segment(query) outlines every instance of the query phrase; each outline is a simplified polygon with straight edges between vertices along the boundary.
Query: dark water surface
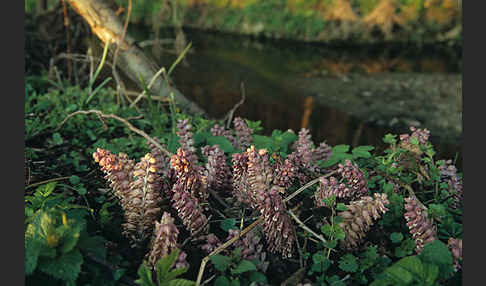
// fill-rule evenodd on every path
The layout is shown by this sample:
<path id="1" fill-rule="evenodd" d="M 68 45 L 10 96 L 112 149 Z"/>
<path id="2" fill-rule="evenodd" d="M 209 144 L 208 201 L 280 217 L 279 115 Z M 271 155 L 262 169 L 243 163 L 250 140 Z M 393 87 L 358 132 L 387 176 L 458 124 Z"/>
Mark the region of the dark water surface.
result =
<path id="1" fill-rule="evenodd" d="M 438 159 L 457 159 L 458 168 L 462 169 L 461 141 L 462 131 L 461 113 L 462 109 L 462 97 L 455 87 L 446 85 L 454 81 L 460 81 L 462 60 L 459 51 L 435 48 L 419 49 L 389 46 L 357 47 L 332 47 L 287 41 L 257 39 L 241 36 L 228 35 L 190 30 L 184 30 L 186 42 L 192 42 L 192 48 L 183 62 L 179 63 L 172 75 L 176 87 L 186 96 L 196 102 L 215 118 L 222 118 L 241 99 L 240 84 L 244 81 L 246 97 L 245 103 L 237 109 L 235 115 L 254 120 L 261 120 L 266 134 L 270 134 L 273 129 L 286 130 L 290 128 L 296 131 L 303 127 L 309 128 L 315 142 L 325 141 L 329 144 L 372 145 L 383 149 L 382 137 L 388 133 L 399 134 L 407 132 L 410 124 L 431 130 L 431 140 L 438 152 Z M 173 41 L 175 36 L 172 30 L 163 30 L 159 37 L 169 39 L 162 45 L 147 45 L 143 48 L 151 53 L 159 66 L 170 67 L 176 58 Z M 140 41 L 152 38 L 150 29 L 135 28 L 131 32 Z M 406 82 L 399 77 L 416 78 L 413 83 L 417 91 L 393 87 Z M 428 90 L 434 90 L 437 99 L 428 98 Z M 443 114 L 431 117 L 437 105 Z M 432 100 L 430 109 L 419 110 Z"/>

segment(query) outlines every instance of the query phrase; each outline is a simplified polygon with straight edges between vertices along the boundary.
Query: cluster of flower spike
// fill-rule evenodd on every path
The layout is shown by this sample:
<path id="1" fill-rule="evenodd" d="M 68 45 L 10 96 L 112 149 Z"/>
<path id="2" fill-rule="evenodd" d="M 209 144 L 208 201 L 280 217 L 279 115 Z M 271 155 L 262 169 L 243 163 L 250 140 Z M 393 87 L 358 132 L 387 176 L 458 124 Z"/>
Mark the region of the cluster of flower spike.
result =
<path id="1" fill-rule="evenodd" d="M 233 121 L 236 137 L 235 141 L 237 146 L 234 146 L 239 149 L 244 150 L 249 147 L 252 141 L 252 137 L 251 136 L 253 132 L 253 130 L 247 126 L 247 125 L 243 119 L 239 117 L 236 117 Z"/>
<path id="2" fill-rule="evenodd" d="M 346 248 L 350 249 L 356 247 L 363 238 L 373 223 L 373 221 L 378 219 L 388 210 L 385 206 L 389 204 L 386 194 L 382 194 L 374 193 L 375 199 L 369 196 L 366 196 L 357 201 L 353 201 L 348 205 L 346 205 L 347 209 L 346 211 L 340 212 L 337 214 L 344 220 L 339 225 L 346 232 L 345 238 L 342 242 L 342 245 Z"/>
<path id="3" fill-rule="evenodd" d="M 166 257 L 173 251 L 178 248 L 177 240 L 179 232 L 177 228 L 174 223 L 174 219 L 170 215 L 170 214 L 165 211 L 160 221 L 155 223 L 155 229 L 149 246 L 150 251 L 147 255 L 147 260 L 150 266 L 155 267 L 158 260 Z M 187 254 L 181 251 L 177 260 L 175 267 L 178 268 L 185 267 L 189 267 L 189 265 L 186 261 Z"/>
<path id="4" fill-rule="evenodd" d="M 162 199 L 160 195 L 161 181 L 157 171 L 161 168 L 161 164 L 149 153 L 144 157 L 135 166 L 133 161 L 128 159 L 126 154 L 121 153 L 117 156 L 109 151 L 98 148 L 92 157 L 100 164 L 102 171 L 106 172 L 106 177 L 111 183 L 110 185 L 119 199 L 120 204 L 124 211 L 125 220 L 123 233 L 131 240 L 133 246 L 139 245 L 143 241 L 151 235 L 155 221 L 160 214 L 160 210 L 159 205 Z"/>
<path id="5" fill-rule="evenodd" d="M 205 175 L 206 179 L 207 189 L 218 191 L 225 191 L 230 190 L 232 185 L 231 178 L 232 177 L 230 168 L 226 162 L 226 157 L 221 149 L 216 145 L 214 146 L 206 146 L 202 148 L 202 154 L 207 157 L 208 162 L 207 162 L 205 170 Z"/>
<path id="6" fill-rule="evenodd" d="M 232 247 L 233 249 L 240 248 L 241 250 L 241 258 L 248 260 L 257 261 L 256 265 L 259 270 L 263 272 L 267 270 L 269 263 L 266 259 L 266 254 L 263 250 L 263 244 L 260 243 L 262 237 L 254 230 L 249 232 L 238 240 L 233 243 Z M 231 239 L 240 235 L 240 231 L 237 229 L 229 229 L 228 234 L 227 241 Z"/>
<path id="7" fill-rule="evenodd" d="M 268 152 L 264 148 L 257 151 L 253 145 L 246 152 L 239 154 L 233 154 L 233 191 L 238 200 L 243 203 L 249 205 L 253 208 L 259 210 L 264 219 L 263 224 L 263 230 L 269 246 L 269 250 L 273 252 L 279 252 L 285 257 L 291 257 L 293 246 L 295 239 L 295 230 L 290 218 L 287 213 L 280 193 L 281 187 L 274 184 L 274 171 L 268 157 Z"/>
<path id="8" fill-rule="evenodd" d="M 319 173 L 319 169 L 316 163 L 320 160 L 326 161 L 331 155 L 332 149 L 324 142 L 320 143 L 319 147 L 314 148 L 308 128 L 302 128 L 299 132 L 297 142 L 296 140 L 292 146 L 294 151 L 288 156 L 288 159 L 296 170 L 292 175 L 297 178 L 300 184 L 304 184 L 309 181 L 309 175 L 313 175 Z"/>
<path id="9" fill-rule="evenodd" d="M 412 196 L 404 199 L 406 203 L 405 206 L 406 213 L 404 215 L 411 234 L 416 243 L 416 253 L 420 253 L 424 246 L 428 243 L 433 241 L 437 239 L 437 235 L 435 227 L 433 223 L 432 219 L 428 218 L 428 214 L 426 209 L 420 202 L 416 197 Z"/>
<path id="10" fill-rule="evenodd" d="M 418 139 L 417 140 L 420 145 L 425 145 L 428 141 L 430 135 L 430 131 L 426 129 L 417 129 L 413 126 L 409 129 L 413 132 L 410 134 L 401 134 L 400 137 L 400 146 L 405 149 L 417 155 L 421 155 L 422 152 L 418 146 L 410 143 L 412 138 Z"/>
<path id="11" fill-rule="evenodd" d="M 455 192 L 454 197 L 454 202 L 452 205 L 453 208 L 458 208 L 462 205 L 463 195 L 463 184 L 462 179 L 459 178 L 457 172 L 457 168 L 452 164 L 452 160 L 447 160 L 444 165 L 440 166 L 439 169 L 442 177 L 448 184 L 451 191 Z"/>
<path id="12" fill-rule="evenodd" d="M 328 179 L 324 177 L 320 177 L 319 182 L 319 186 L 315 194 L 315 202 L 316 206 L 320 207 L 324 206 L 323 198 L 324 199 L 334 195 L 338 198 L 349 198 L 351 197 L 358 198 L 368 193 L 367 183 L 362 172 L 357 165 L 346 159 L 345 164 L 339 164 L 337 171 L 344 181 L 339 183 L 338 179 L 332 176 Z"/>
<path id="13" fill-rule="evenodd" d="M 171 165 L 176 170 L 177 180 L 172 188 L 172 202 L 173 206 L 177 211 L 184 224 L 192 234 L 199 233 L 203 234 L 207 232 L 208 228 L 208 222 L 207 218 L 203 213 L 201 202 L 206 202 L 208 197 L 203 180 L 190 161 L 189 155 L 184 149 L 179 148 L 176 154 L 171 157 Z"/>
<path id="14" fill-rule="evenodd" d="M 458 271 L 461 267 L 460 261 L 462 260 L 462 239 L 456 239 L 451 237 L 448 241 L 448 246 L 452 254 L 454 266 L 454 271 Z"/>

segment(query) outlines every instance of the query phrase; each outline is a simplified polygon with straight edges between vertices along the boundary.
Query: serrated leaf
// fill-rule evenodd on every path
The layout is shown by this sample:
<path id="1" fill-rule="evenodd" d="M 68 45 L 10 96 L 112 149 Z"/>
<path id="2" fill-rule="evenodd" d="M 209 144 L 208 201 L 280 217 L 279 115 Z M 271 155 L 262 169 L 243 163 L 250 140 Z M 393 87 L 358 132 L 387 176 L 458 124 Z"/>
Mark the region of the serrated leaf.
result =
<path id="1" fill-rule="evenodd" d="M 255 265 L 250 261 L 246 260 L 242 260 L 236 267 L 236 268 L 231 270 L 232 274 L 239 274 L 250 271 L 256 271 L 257 269 Z"/>
<path id="2" fill-rule="evenodd" d="M 390 233 L 390 238 L 393 243 L 398 243 L 404 239 L 402 238 L 404 238 L 402 233 L 395 232 L 391 234 Z"/>
<path id="3" fill-rule="evenodd" d="M 35 194 L 35 195 L 40 194 L 44 197 L 48 197 L 52 192 L 56 186 L 57 184 L 57 182 L 50 182 L 50 183 L 40 186 L 36 189 Z"/>
<path id="4" fill-rule="evenodd" d="M 344 271 L 349 272 L 356 272 L 358 269 L 358 265 L 357 260 L 355 256 L 351 254 L 347 254 L 343 256 L 342 256 L 339 262 L 339 268 Z"/>
<path id="5" fill-rule="evenodd" d="M 231 284 L 230 280 L 226 277 L 224 276 L 220 276 L 215 280 L 214 285 L 215 286 L 230 286 Z"/>
<path id="6" fill-rule="evenodd" d="M 218 145 L 223 151 L 227 153 L 231 153 L 235 152 L 235 150 L 233 146 L 229 140 L 223 136 L 210 136 L 212 137 L 208 137 L 207 140 L 208 145 Z"/>
<path id="7" fill-rule="evenodd" d="M 67 281 L 75 281 L 77 278 L 81 270 L 81 266 L 83 262 L 83 258 L 79 250 L 74 250 L 59 257 L 54 259 L 42 259 L 42 263 L 38 263 L 39 270 L 56 278 Z"/>
<path id="8" fill-rule="evenodd" d="M 42 247 L 39 241 L 37 241 L 34 237 L 26 235 L 25 238 L 25 274 L 28 275 L 32 274 L 35 270 L 37 266 L 37 263 L 40 252 L 41 247 Z M 33 229 L 33 225 L 28 225 L 31 226 Z"/>
<path id="9" fill-rule="evenodd" d="M 452 260 L 452 256 L 446 244 L 445 244 L 439 240 L 436 240 L 427 244 L 426 244 L 419 255 L 420 258 L 423 262 L 428 263 L 435 264 L 439 266 L 439 273 L 443 278 L 448 276 L 453 270 Z"/>
<path id="10" fill-rule="evenodd" d="M 79 248 L 88 252 L 98 258 L 102 260 L 106 259 L 106 249 L 105 244 L 106 240 L 104 237 L 100 236 L 93 236 L 89 235 L 86 231 L 83 231 L 79 240 L 78 245 Z"/>
<path id="11" fill-rule="evenodd" d="M 228 218 L 230 219 L 226 219 L 222 221 L 221 221 L 220 225 L 221 229 L 222 229 L 227 232 L 231 229 L 239 229 L 235 226 L 236 222 L 236 219 L 234 218 Z"/>
<path id="12" fill-rule="evenodd" d="M 166 277 L 166 280 L 171 280 L 187 272 L 188 270 L 189 269 L 184 267 L 182 268 L 177 268 L 169 272 Z"/>
<path id="13" fill-rule="evenodd" d="M 231 262 L 231 258 L 229 257 L 217 254 L 216 255 L 210 256 L 210 259 L 214 265 L 217 270 L 221 272 L 224 272 L 228 267 Z"/>
<path id="14" fill-rule="evenodd" d="M 392 144 L 396 143 L 396 135 L 390 134 L 386 134 L 383 139 L 383 142 L 388 144 Z"/>
<path id="15" fill-rule="evenodd" d="M 332 233 L 333 229 L 332 229 L 331 225 L 325 224 L 321 226 L 321 232 L 327 236 L 330 237 Z"/>
<path id="16" fill-rule="evenodd" d="M 179 254 L 179 249 L 175 248 L 177 249 L 172 250 L 170 254 L 166 257 L 159 259 L 157 263 L 156 268 L 157 278 L 159 282 L 159 284 L 166 279 L 169 274 L 169 271 L 172 266 L 177 259 Z"/>
<path id="17" fill-rule="evenodd" d="M 66 229 L 66 231 L 63 236 L 62 239 L 62 244 L 60 249 L 61 253 L 66 253 L 70 251 L 75 247 L 78 242 L 80 235 L 80 228 L 79 224 L 74 226 Z"/>
<path id="18" fill-rule="evenodd" d="M 240 283 L 239 278 L 236 278 L 232 280 L 230 285 L 233 286 L 240 286 Z"/>
<path id="19" fill-rule="evenodd" d="M 135 284 L 136 283 L 143 286 L 155 286 L 154 282 L 152 280 L 152 274 L 150 270 L 145 264 L 145 262 L 143 262 L 140 266 L 137 272 L 139 279 L 135 280 Z"/>
<path id="20" fill-rule="evenodd" d="M 259 135 L 252 135 L 253 143 L 257 149 L 266 149 L 270 151 L 273 150 L 273 139 L 267 136 Z"/>
<path id="21" fill-rule="evenodd" d="M 411 273 L 415 276 L 418 277 L 422 276 L 423 272 L 423 268 L 422 263 L 418 257 L 414 256 L 409 256 L 403 258 L 398 261 L 392 266 L 390 267 L 400 267 L 406 270 Z"/>
<path id="22" fill-rule="evenodd" d="M 338 242 L 336 241 L 338 240 L 328 240 L 325 244 L 324 242 L 324 246 L 328 248 L 334 248 L 336 247 Z"/>
<path id="23" fill-rule="evenodd" d="M 195 285 L 195 282 L 193 281 L 188 280 L 184 279 L 173 279 L 175 280 L 171 280 L 168 284 L 170 286 L 190 286 Z"/>

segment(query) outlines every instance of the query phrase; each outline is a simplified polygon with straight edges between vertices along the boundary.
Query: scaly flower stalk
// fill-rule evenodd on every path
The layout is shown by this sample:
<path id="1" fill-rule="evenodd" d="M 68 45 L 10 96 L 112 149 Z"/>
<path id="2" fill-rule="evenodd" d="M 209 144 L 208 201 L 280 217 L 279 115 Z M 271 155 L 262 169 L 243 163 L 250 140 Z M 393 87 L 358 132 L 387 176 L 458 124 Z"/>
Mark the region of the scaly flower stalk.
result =
<path id="1" fill-rule="evenodd" d="M 308 129 L 302 128 L 298 134 L 298 140 L 293 143 L 293 149 L 297 152 L 298 156 L 296 157 L 298 166 L 304 169 L 309 169 L 312 158 L 313 152 L 314 146 L 313 148 L 313 143 L 311 139 L 311 136 Z"/>
<path id="2" fill-rule="evenodd" d="M 338 179 L 332 176 L 327 179 L 324 177 L 319 178 L 319 186 L 316 191 L 314 197 L 316 206 L 319 207 L 325 206 L 322 200 L 335 194 L 337 198 L 349 198 L 351 197 L 358 198 L 368 193 L 367 183 L 362 172 L 357 165 L 352 163 L 350 160 L 346 160 L 344 165 L 339 163 L 337 171 L 344 181 L 339 183 Z"/>
<path id="3" fill-rule="evenodd" d="M 251 204 L 250 198 L 246 195 L 249 191 L 248 192 L 249 187 L 248 178 L 248 152 L 242 153 L 235 153 L 232 155 L 233 175 L 233 185 L 232 192 L 239 202 L 249 205 Z"/>
<path id="4" fill-rule="evenodd" d="M 130 183 L 133 179 L 133 174 L 132 174 L 135 164 L 133 160 L 128 159 L 127 154 L 121 153 L 118 155 L 113 154 L 108 150 L 97 148 L 96 152 L 93 153 L 93 157 L 95 162 L 99 163 L 102 171 L 106 174 L 105 177 L 110 183 L 110 188 L 114 191 L 114 195 L 122 202 L 125 198 L 125 194 L 129 191 L 129 187 Z"/>
<path id="5" fill-rule="evenodd" d="M 454 266 L 454 271 L 458 271 L 461 267 L 460 261 L 462 261 L 462 239 L 456 239 L 451 237 L 448 241 L 448 246 L 452 254 Z"/>
<path id="6" fill-rule="evenodd" d="M 269 263 L 266 259 L 266 254 L 263 250 L 263 244 L 260 243 L 261 239 L 261 236 L 257 234 L 255 230 L 249 232 L 238 240 L 234 242 L 232 248 L 241 248 L 241 256 L 243 259 L 257 261 L 256 267 L 263 272 L 267 270 Z M 241 230 L 235 229 L 229 229 L 228 234 L 227 241 L 235 237 L 239 236 Z"/>
<path id="7" fill-rule="evenodd" d="M 420 145 L 425 145 L 428 141 L 431 132 L 426 129 L 417 129 L 413 126 L 409 128 L 412 132 L 412 134 L 401 134 L 400 137 L 400 147 L 401 147 L 413 153 L 417 156 L 419 156 L 424 152 L 420 150 L 419 146 L 411 144 L 411 139 L 413 138 L 417 139 L 417 140 Z"/>
<path id="8" fill-rule="evenodd" d="M 243 119 L 239 117 L 236 117 L 233 121 L 235 133 L 236 135 L 236 144 L 238 149 L 244 150 L 249 147 L 252 141 L 252 137 L 251 136 L 253 132 L 253 130 L 247 126 L 247 125 Z"/>
<path id="9" fill-rule="evenodd" d="M 416 197 L 409 197 L 404 199 L 406 203 L 405 206 L 406 213 L 404 215 L 411 234 L 416 243 L 416 253 L 420 253 L 424 246 L 428 243 L 433 241 L 437 239 L 436 229 L 433 223 L 433 219 L 428 218 L 428 214 L 426 208 L 420 203 Z"/>
<path id="10" fill-rule="evenodd" d="M 248 176 L 247 178 L 249 187 L 246 194 L 250 199 L 252 207 L 257 207 L 263 199 L 262 194 L 268 191 L 273 180 L 273 169 L 270 164 L 268 157 L 268 153 L 266 149 L 261 149 L 257 151 L 253 145 L 247 149 L 248 157 L 248 169 L 247 167 Z"/>
<path id="11" fill-rule="evenodd" d="M 148 153 L 136 164 L 133 173 L 135 180 L 130 183 L 130 191 L 125 194 L 125 200 L 122 201 L 122 207 L 125 212 L 125 218 L 126 222 L 122 225 L 124 229 L 124 234 L 131 239 L 134 245 L 138 245 L 152 234 L 155 221 L 159 218 L 161 213 L 160 204 L 162 200 L 161 193 L 161 180 L 159 175 L 157 174 L 162 165 L 153 157 Z"/>
<path id="12" fill-rule="evenodd" d="M 296 232 L 282 199 L 277 188 L 274 186 L 267 192 L 261 189 L 258 196 L 262 198 L 259 202 L 258 207 L 263 218 L 263 232 L 265 233 L 266 239 L 269 245 L 268 248 L 270 252 L 279 252 L 284 258 L 288 258 L 292 256 L 294 246 L 296 238 Z"/>
<path id="13" fill-rule="evenodd" d="M 206 146 L 202 148 L 202 154 L 207 157 L 208 161 L 206 165 L 205 173 L 207 186 L 207 189 L 211 189 L 218 192 L 220 191 L 224 192 L 230 190 L 232 185 L 231 177 L 232 177 L 230 169 L 226 162 L 226 158 L 223 151 L 216 145 L 214 146 Z"/>
<path id="14" fill-rule="evenodd" d="M 209 195 L 206 189 L 206 184 L 205 180 L 202 175 L 201 169 L 191 161 L 191 154 L 181 147 L 178 149 L 176 154 L 172 155 L 170 161 L 172 166 L 176 172 L 176 176 L 177 180 L 175 184 L 178 184 L 180 188 L 190 192 L 190 194 L 196 198 L 202 203 L 206 203 L 208 199 Z"/>
<path id="15" fill-rule="evenodd" d="M 178 128 L 177 134 L 179 137 L 180 148 L 184 150 L 187 156 L 188 161 L 193 165 L 195 169 L 198 169 L 197 164 L 198 159 L 197 155 L 197 151 L 194 145 L 192 126 L 189 122 L 189 119 L 185 119 L 183 120 L 179 120 L 177 124 L 177 130 Z"/>
<path id="16" fill-rule="evenodd" d="M 164 153 L 156 146 L 149 141 L 148 140 L 148 144 L 151 151 L 150 153 L 161 165 L 157 173 L 162 179 L 162 190 L 166 195 L 170 199 L 172 195 L 171 190 L 172 185 L 176 182 L 176 174 L 174 169 L 170 167 L 170 157 Z M 161 143 L 158 138 L 152 138 L 164 147 L 166 146 Z"/>
<path id="17" fill-rule="evenodd" d="M 332 148 L 324 142 L 321 142 L 319 146 L 312 151 L 312 161 L 315 162 L 322 160 L 323 162 L 327 161 L 332 154 Z"/>
<path id="18" fill-rule="evenodd" d="M 369 196 L 366 196 L 357 201 L 353 201 L 348 205 L 346 205 L 347 209 L 346 211 L 340 212 L 338 214 L 344 221 L 338 225 L 343 228 L 346 234 L 345 239 L 340 243 L 346 248 L 350 249 L 356 247 L 364 237 L 373 224 L 373 220 L 377 220 L 388 210 L 386 206 L 389 202 L 386 194 L 374 193 L 375 199 Z"/>
<path id="19" fill-rule="evenodd" d="M 275 169 L 275 173 L 273 181 L 273 184 L 280 186 L 284 190 L 288 189 L 292 184 L 293 183 L 293 179 L 296 177 L 297 173 L 297 168 L 292 164 L 291 160 L 287 159 L 286 158 L 284 162 L 278 161 L 276 164 Z"/>
<path id="20" fill-rule="evenodd" d="M 188 230 L 193 234 L 201 232 L 202 235 L 208 231 L 207 217 L 203 213 L 201 205 L 201 200 L 207 201 L 208 194 L 207 194 L 204 183 L 198 173 L 193 168 L 187 157 L 187 153 L 181 148 L 179 148 L 176 154 L 171 157 L 171 164 L 177 173 L 177 180 L 172 189 L 173 195 L 172 200 L 173 206 L 178 212 L 179 216 Z"/>
<path id="21" fill-rule="evenodd" d="M 454 192 L 454 202 L 451 206 L 456 209 L 462 207 L 463 193 L 463 183 L 462 178 L 459 178 L 457 172 L 457 168 L 452 164 L 452 160 L 447 160 L 444 165 L 440 166 L 439 169 L 443 180 L 448 183 L 450 192 Z"/>
<path id="22" fill-rule="evenodd" d="M 200 247 L 208 254 L 215 250 L 215 249 L 221 245 L 221 242 L 217 236 L 212 233 L 211 233 L 207 235 L 202 239 L 205 239 L 205 244 L 204 244 Z"/>
<path id="23" fill-rule="evenodd" d="M 174 223 L 174 219 L 170 215 L 170 214 L 165 211 L 160 221 L 155 223 L 155 229 L 149 246 L 150 251 L 147 255 L 147 260 L 150 266 L 151 266 L 155 269 L 158 260 L 166 257 L 174 250 L 178 248 L 177 240 L 179 232 L 177 228 Z M 183 255 L 181 262 L 185 260 L 185 252 L 179 252 L 179 258 Z M 179 267 L 180 266 L 184 266 L 189 264 L 185 263 L 180 263 Z"/>

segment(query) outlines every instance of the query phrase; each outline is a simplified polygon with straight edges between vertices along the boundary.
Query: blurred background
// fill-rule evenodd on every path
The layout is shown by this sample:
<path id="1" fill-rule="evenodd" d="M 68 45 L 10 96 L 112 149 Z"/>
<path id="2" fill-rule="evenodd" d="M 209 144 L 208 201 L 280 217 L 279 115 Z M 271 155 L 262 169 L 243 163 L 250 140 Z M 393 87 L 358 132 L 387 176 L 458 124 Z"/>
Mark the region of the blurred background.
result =
<path id="1" fill-rule="evenodd" d="M 175 86 L 186 96 L 200 105 L 214 118 L 222 118 L 242 97 L 240 86 L 244 83 L 245 101 L 234 114 L 253 120 L 261 120 L 265 131 L 310 128 L 314 142 L 326 141 L 330 145 L 342 144 L 383 146 L 382 137 L 388 133 L 407 133 L 410 126 L 430 129 L 432 141 L 441 159 L 457 159 L 458 169 L 462 164 L 461 146 L 462 130 L 462 0 L 159 0 L 133 0 L 129 20 L 128 32 L 152 59 L 156 65 L 169 67 L 191 42 L 191 48 L 171 76 Z M 45 73 L 51 74 L 56 63 L 66 61 L 60 54 L 85 55 L 89 53 L 100 56 L 104 45 L 91 33 L 88 24 L 62 0 L 25 0 L 25 38 L 26 75 Z M 58 65 L 57 74 L 76 85 L 85 80 L 83 62 L 73 62 Z M 122 21 L 127 17 L 128 0 L 105 0 Z M 125 78 L 128 90 L 136 94 L 141 92 Z"/>

